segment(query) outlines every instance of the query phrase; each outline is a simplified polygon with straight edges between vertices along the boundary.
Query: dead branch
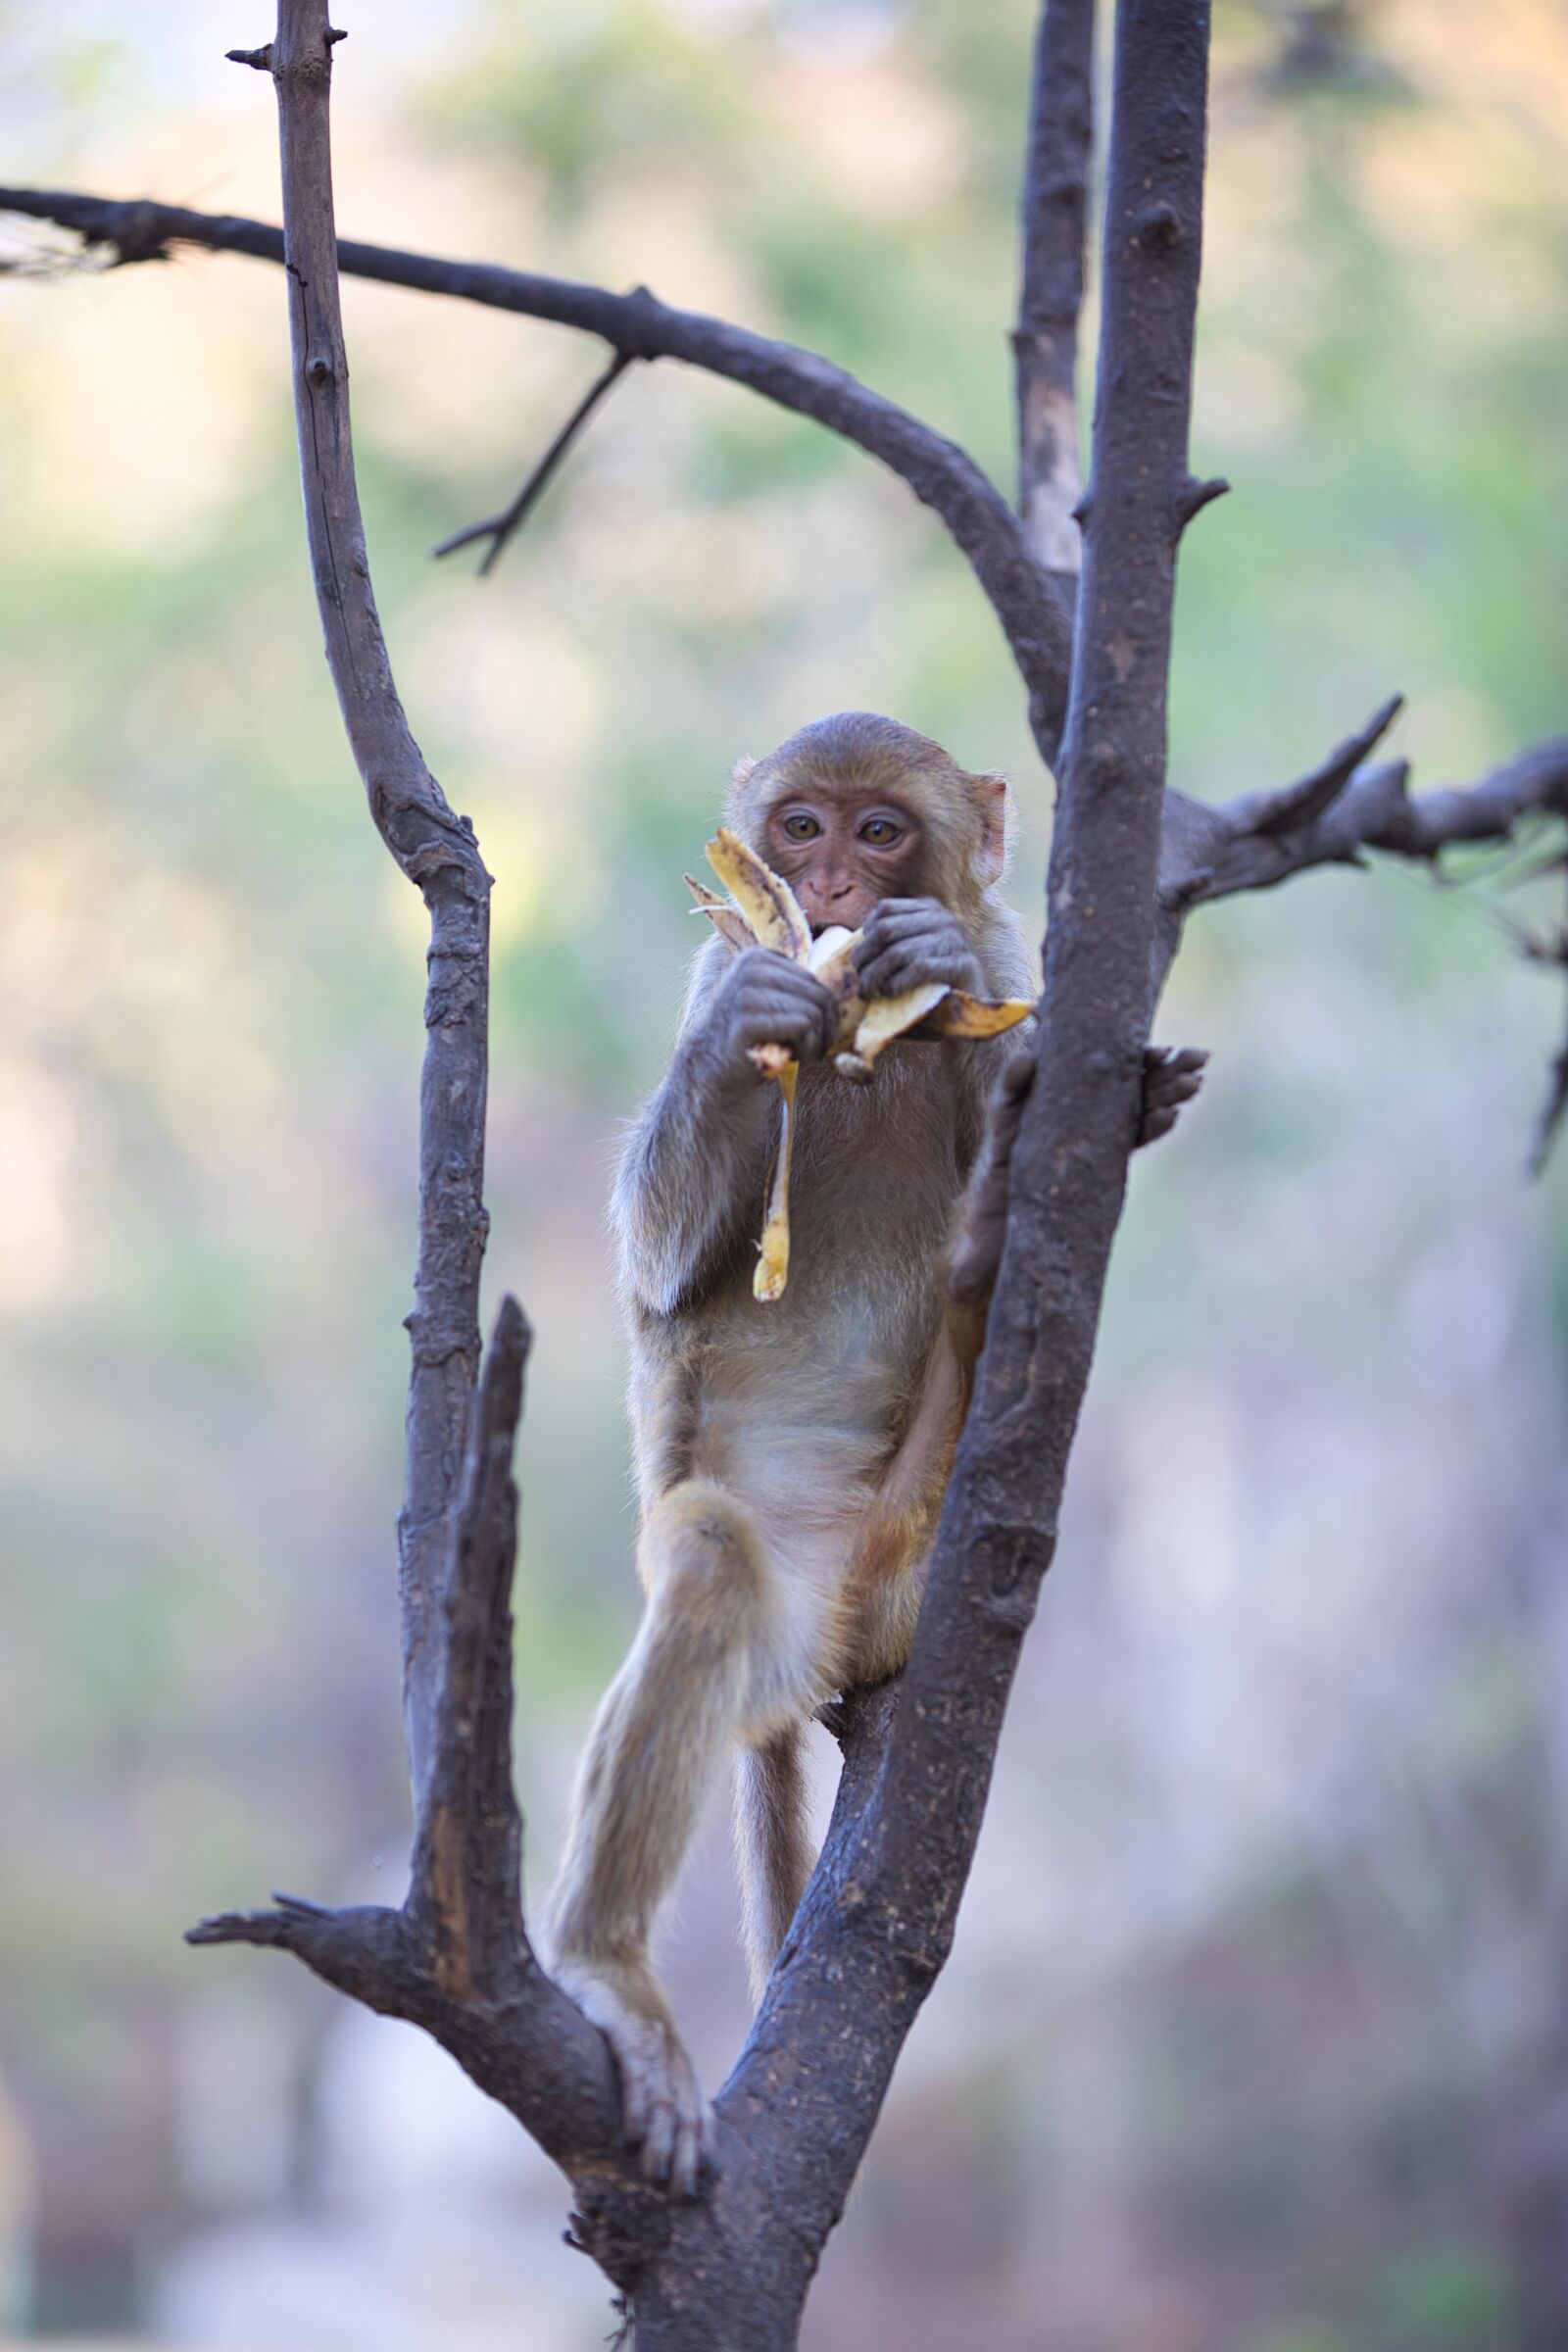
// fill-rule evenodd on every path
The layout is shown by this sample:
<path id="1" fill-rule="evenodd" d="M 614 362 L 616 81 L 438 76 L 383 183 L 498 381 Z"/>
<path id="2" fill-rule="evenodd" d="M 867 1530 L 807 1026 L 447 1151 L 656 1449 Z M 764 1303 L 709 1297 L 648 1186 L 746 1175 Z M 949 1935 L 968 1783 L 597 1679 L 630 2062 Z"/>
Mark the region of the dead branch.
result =
<path id="1" fill-rule="evenodd" d="M 515 1301 L 504 1300 L 477 1393 L 476 1286 L 487 1222 L 481 1199 L 487 1054 L 487 877 L 467 819 L 455 816 L 425 765 L 399 704 L 371 590 L 355 480 L 333 231 L 329 123 L 331 35 L 324 0 L 279 0 L 277 36 L 265 57 L 278 99 L 295 400 L 307 528 L 330 671 L 374 819 L 397 862 L 421 888 L 431 914 L 425 1054 L 420 1100 L 420 1204 L 405 1508 L 400 1524 L 406 1721 L 417 1822 L 411 1888 L 405 1908 L 332 1910 L 287 1895 L 271 1909 L 216 1915 L 189 1932 L 193 1944 L 247 1943 L 288 1950 L 353 1998 L 426 2027 L 568 2172 L 597 2214 L 597 2252 L 619 2284 L 630 2278 L 662 2230 L 660 2203 L 637 2180 L 622 2140 L 619 2097 L 604 2039 L 540 1971 L 524 1933 L 518 1897 L 521 1825 L 511 1774 L 511 1590 L 517 1505 L 511 1468 L 529 1333 Z"/>
<path id="2" fill-rule="evenodd" d="M 1029 542 L 1047 570 L 1060 576 L 1064 595 L 1075 596 L 1082 552 L 1077 510 L 1082 493 L 1077 396 L 1078 327 L 1084 292 L 1088 176 L 1093 143 L 1093 74 L 1096 0 L 1047 0 L 1037 27 L 1022 207 L 1023 243 L 1020 293 L 1013 341 L 1019 463 L 1019 506 Z"/>
<path id="3" fill-rule="evenodd" d="M 524 481 L 514 500 L 496 515 L 465 527 L 437 544 L 430 553 L 439 560 L 482 539 L 491 541 L 478 567 L 480 576 L 487 576 L 494 568 L 509 542 L 526 518 L 597 409 L 633 363 L 628 354 L 617 354 L 597 377 Z"/>
<path id="4" fill-rule="evenodd" d="M 1552 737 L 1522 751 L 1470 786 L 1437 788 L 1411 795 L 1407 761 L 1365 764 L 1365 753 L 1381 738 L 1400 706 L 1396 697 L 1316 770 L 1297 784 L 1211 806 L 1173 792 L 1169 797 L 1161 867 L 1161 902 L 1179 911 L 1243 891 L 1270 888 L 1312 866 L 1362 863 L 1366 852 L 1386 853 L 1434 866 L 1449 847 L 1509 838 L 1530 816 L 1544 813 L 1568 818 L 1568 737 Z"/>
<path id="5" fill-rule="evenodd" d="M 1037 563 L 1017 517 L 973 459 L 954 442 L 815 353 L 660 301 L 647 287 L 622 296 L 595 286 L 492 265 L 464 263 L 345 240 L 336 251 L 343 272 L 422 291 L 459 297 L 593 333 L 626 359 L 671 359 L 726 378 L 828 428 L 882 463 L 938 514 L 991 603 L 1028 690 L 1036 738 L 1055 749 L 1064 715 L 1072 616 L 1058 587 Z M 55 221 L 96 245 L 112 245 L 125 264 L 166 259 L 171 244 L 191 244 L 275 262 L 284 260 L 283 232 L 269 224 L 137 200 L 122 202 L 73 192 L 0 187 L 0 210 Z"/>

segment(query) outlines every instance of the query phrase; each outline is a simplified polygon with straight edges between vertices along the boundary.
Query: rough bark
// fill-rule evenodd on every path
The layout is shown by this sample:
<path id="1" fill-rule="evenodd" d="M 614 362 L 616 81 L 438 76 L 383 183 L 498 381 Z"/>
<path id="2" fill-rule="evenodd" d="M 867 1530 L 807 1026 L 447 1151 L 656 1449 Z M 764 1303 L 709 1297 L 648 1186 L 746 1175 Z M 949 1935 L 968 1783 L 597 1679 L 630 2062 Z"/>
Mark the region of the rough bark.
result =
<path id="1" fill-rule="evenodd" d="M 406 1725 L 416 1798 L 422 1804 L 432 1765 L 433 1610 L 438 1594 L 446 1518 L 463 1456 L 479 1350 L 478 1289 L 487 1223 L 482 1198 L 487 1071 L 489 878 L 468 820 L 454 813 L 426 765 L 400 706 L 371 587 L 352 457 L 347 366 L 337 289 L 327 108 L 331 44 L 295 12 L 284 11 L 271 67 L 278 91 L 293 389 L 309 551 L 329 668 L 351 749 L 380 836 L 405 874 L 421 890 L 430 917 L 424 1055 L 420 1086 L 418 1224 L 404 1494 L 399 1536 Z"/>
<path id="2" fill-rule="evenodd" d="M 1019 465 L 1019 508 L 1029 541 L 1043 566 L 1058 579 L 1064 599 L 1074 598 L 1082 558 L 1077 507 L 1082 494 L 1077 397 L 1078 330 L 1085 281 L 1088 178 L 1093 143 L 1092 84 L 1096 15 L 1094 0 L 1054 0 L 1041 12 L 1036 37 L 1021 216 L 1023 236 L 1020 295 L 1013 338 Z"/>

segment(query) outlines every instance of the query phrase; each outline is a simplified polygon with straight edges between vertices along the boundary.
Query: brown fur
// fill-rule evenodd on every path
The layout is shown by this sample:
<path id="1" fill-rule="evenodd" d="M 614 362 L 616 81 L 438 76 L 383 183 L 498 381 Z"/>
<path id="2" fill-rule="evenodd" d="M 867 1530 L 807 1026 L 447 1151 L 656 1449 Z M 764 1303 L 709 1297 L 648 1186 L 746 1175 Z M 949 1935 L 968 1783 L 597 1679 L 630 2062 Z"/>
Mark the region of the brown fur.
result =
<path id="1" fill-rule="evenodd" d="M 758 2004 L 815 1862 L 808 1833 L 804 1725 L 789 1724 L 760 1743 L 739 1749 L 735 1774 L 735 1840 L 742 1895 L 743 1936 L 754 2001 Z"/>
<path id="2" fill-rule="evenodd" d="M 635 1644 L 601 1708 L 584 1761 L 555 1915 L 560 1972 L 610 2034 L 626 2081 L 629 2131 L 647 2138 L 647 2168 L 685 2183 L 696 2172 L 689 2073 L 647 1959 L 649 1930 L 725 1748 L 744 1754 L 739 1813 L 753 1976 L 764 1980 L 808 1870 L 801 1728 L 834 1690 L 892 1673 L 908 1655 L 925 1563 L 967 1397 L 974 1349 L 951 1337 L 944 1313 L 943 1253 L 984 1132 L 986 1097 L 1001 1058 L 1020 1041 L 894 1045 L 862 1089 L 808 1060 L 799 1081 L 789 1288 L 775 1304 L 758 1304 L 750 1281 L 779 1109 L 774 1088 L 737 1085 L 710 1036 L 709 1012 L 733 952 L 716 936 L 699 954 L 670 1071 L 628 1140 L 613 1203 L 631 1340 L 630 1402 L 642 1515 L 638 1558 L 648 1605 Z M 726 818 L 762 853 L 768 814 L 789 795 L 890 801 L 919 820 L 918 856 L 894 894 L 940 900 L 959 920 L 989 996 L 1034 996 L 1038 975 L 1018 918 L 995 895 L 1003 860 L 1005 794 L 1000 777 L 966 775 L 930 740 L 870 713 L 847 713 L 807 728 L 763 760 L 737 766 Z"/>

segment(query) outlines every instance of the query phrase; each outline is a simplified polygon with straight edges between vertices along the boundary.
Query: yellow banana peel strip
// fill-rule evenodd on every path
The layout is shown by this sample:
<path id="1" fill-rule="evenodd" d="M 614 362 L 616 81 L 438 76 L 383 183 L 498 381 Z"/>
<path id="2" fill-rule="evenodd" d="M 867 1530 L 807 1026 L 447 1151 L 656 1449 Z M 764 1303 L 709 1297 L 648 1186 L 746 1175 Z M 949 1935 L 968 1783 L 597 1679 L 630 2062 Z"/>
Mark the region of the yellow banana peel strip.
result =
<path id="1" fill-rule="evenodd" d="M 932 982 L 891 997 L 870 1000 L 854 1033 L 854 1054 L 869 1069 L 885 1048 L 934 1012 L 952 993 L 945 984 Z"/>
<path id="2" fill-rule="evenodd" d="M 736 906 L 720 897 L 688 873 L 683 877 L 697 902 L 692 911 L 706 915 L 735 953 L 759 944 L 756 934 Z"/>
<path id="3" fill-rule="evenodd" d="M 1029 1016 L 1035 1009 L 1033 1002 L 1014 1000 L 991 1002 L 976 999 L 961 990 L 952 989 L 947 994 L 946 1001 L 933 1011 L 925 1024 L 929 1030 L 940 1035 L 975 1039 L 986 1039 L 1008 1030 Z"/>
<path id="4" fill-rule="evenodd" d="M 721 827 L 705 848 L 712 871 L 732 896 L 760 945 L 784 954 L 797 963 L 808 963 L 811 947 L 810 927 L 788 883 L 769 868 L 757 853 L 726 828 Z"/>
<path id="5" fill-rule="evenodd" d="M 796 1093 L 800 1064 L 790 1059 L 777 1075 L 783 1105 L 782 1135 L 772 1176 L 759 1260 L 754 1273 L 754 1296 L 760 1302 L 774 1302 L 782 1296 L 787 1282 L 790 1245 L 788 1194 L 795 1126 Z"/>

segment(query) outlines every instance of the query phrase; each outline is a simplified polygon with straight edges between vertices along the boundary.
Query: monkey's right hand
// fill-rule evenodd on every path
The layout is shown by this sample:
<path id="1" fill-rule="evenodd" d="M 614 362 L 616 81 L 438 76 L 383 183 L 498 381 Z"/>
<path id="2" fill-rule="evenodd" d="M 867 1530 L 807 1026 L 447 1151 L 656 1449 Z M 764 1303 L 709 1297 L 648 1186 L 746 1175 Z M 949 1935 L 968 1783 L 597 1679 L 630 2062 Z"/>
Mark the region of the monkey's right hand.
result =
<path id="1" fill-rule="evenodd" d="M 802 1061 L 825 1056 L 837 1028 L 838 1008 L 826 988 L 809 972 L 773 950 L 747 949 L 736 956 L 710 1001 L 701 1031 L 703 1044 L 715 1068 L 727 1079 L 763 1081 L 748 1055 L 754 1047 L 776 1043 Z"/>

